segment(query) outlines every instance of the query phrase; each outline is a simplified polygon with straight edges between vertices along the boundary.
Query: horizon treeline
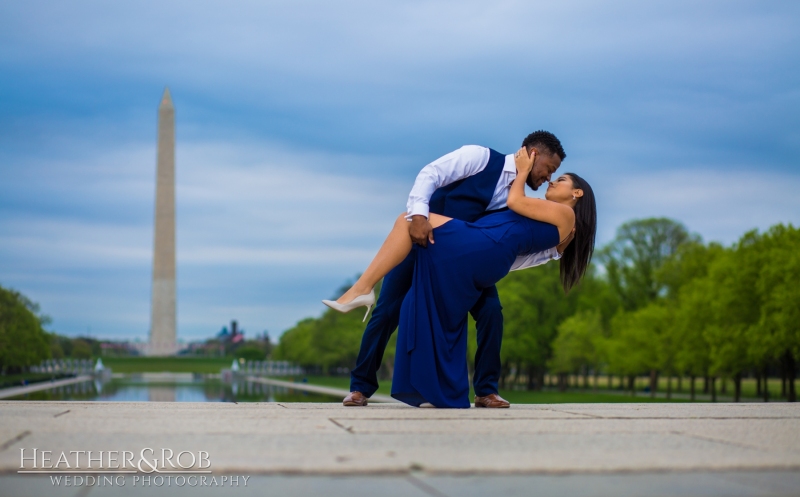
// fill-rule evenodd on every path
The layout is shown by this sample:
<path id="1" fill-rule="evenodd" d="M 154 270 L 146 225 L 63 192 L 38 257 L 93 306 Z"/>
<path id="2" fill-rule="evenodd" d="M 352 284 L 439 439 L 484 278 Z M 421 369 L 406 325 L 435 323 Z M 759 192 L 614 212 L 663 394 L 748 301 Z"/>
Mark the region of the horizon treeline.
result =
<path id="1" fill-rule="evenodd" d="M 504 324 L 501 389 L 509 381 L 533 389 L 542 389 L 546 375 L 557 375 L 562 386 L 568 375 L 588 376 L 619 377 L 633 391 L 636 377 L 649 376 L 653 393 L 662 378 L 671 391 L 673 378 L 689 378 L 693 399 L 696 379 L 703 379 L 703 388 L 715 398 L 717 380 L 733 381 L 735 401 L 740 399 L 742 377 L 756 377 L 759 395 L 767 396 L 766 377 L 783 377 L 787 400 L 796 401 L 794 378 L 800 353 L 800 229 L 778 223 L 765 232 L 749 231 L 730 247 L 703 242 L 699 236 L 689 233 L 683 225 L 666 217 L 629 221 L 618 228 L 615 239 L 596 251 L 591 268 L 579 286 L 566 296 L 560 286 L 558 262 L 511 273 L 497 285 L 503 306 Z M 304 319 L 283 334 L 273 354 L 325 375 L 354 367 L 364 326 L 357 312 L 344 315 L 328 309 L 321 317 Z M 393 334 L 381 368 L 383 379 L 391 378 L 395 351 Z M 471 368 L 475 350 L 474 324 L 470 317 L 468 358 Z"/>
<path id="2" fill-rule="evenodd" d="M 51 318 L 40 313 L 40 306 L 19 292 L 0 286 L 0 374 L 18 374 L 46 359 L 55 358 L 90 359 L 101 355 L 100 341 L 89 337 L 68 337 L 46 331 L 45 327 L 51 323 Z"/>

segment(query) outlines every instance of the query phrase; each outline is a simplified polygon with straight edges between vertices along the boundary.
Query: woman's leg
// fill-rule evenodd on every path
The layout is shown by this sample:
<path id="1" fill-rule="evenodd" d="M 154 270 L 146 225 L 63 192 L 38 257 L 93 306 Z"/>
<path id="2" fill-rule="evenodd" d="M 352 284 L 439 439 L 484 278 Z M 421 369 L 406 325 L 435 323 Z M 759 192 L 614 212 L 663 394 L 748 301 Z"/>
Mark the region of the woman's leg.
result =
<path id="1" fill-rule="evenodd" d="M 412 243 L 408 230 L 408 223 L 403 213 L 397 218 L 392 229 L 376 255 L 367 268 L 354 285 L 336 301 L 341 304 L 346 304 L 358 296 L 369 293 L 381 278 L 406 258 L 412 249 Z M 430 214 L 429 220 L 434 229 L 452 219 L 438 214 Z"/>

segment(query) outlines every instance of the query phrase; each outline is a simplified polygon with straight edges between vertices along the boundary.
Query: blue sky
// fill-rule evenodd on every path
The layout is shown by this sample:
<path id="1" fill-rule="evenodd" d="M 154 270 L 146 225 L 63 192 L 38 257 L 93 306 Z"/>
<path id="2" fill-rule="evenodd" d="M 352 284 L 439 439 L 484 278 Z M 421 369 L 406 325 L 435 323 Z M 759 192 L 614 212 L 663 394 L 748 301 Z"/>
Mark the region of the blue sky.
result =
<path id="1" fill-rule="evenodd" d="M 622 221 L 649 216 L 669 216 L 708 239 L 731 243 L 748 230 L 785 222 L 800 223 L 800 6 L 797 2 L 686 1 L 554 2 L 505 1 L 485 2 L 176 2 L 30 1 L 0 3 L 0 285 L 20 290 L 41 305 L 61 334 L 145 340 L 148 331 L 155 167 L 156 109 L 165 85 L 170 87 L 177 112 L 178 333 L 185 340 L 206 337 L 234 318 L 251 334 L 268 330 L 274 338 L 301 318 L 322 313 L 322 300 L 363 269 L 400 211 L 419 168 L 462 144 L 476 143 L 513 153 L 527 132 L 544 128 L 560 136 L 568 155 L 561 170 L 578 172 L 593 184 L 599 202 L 599 244 L 609 241 Z"/>

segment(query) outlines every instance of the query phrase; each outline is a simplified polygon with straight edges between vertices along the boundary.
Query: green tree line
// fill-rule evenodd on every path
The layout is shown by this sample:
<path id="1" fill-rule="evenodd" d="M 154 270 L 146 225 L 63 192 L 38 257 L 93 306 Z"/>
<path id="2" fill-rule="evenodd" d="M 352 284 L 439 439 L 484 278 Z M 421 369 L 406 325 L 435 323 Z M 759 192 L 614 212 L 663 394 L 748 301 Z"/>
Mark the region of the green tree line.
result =
<path id="1" fill-rule="evenodd" d="M 560 288 L 558 264 L 554 262 L 535 268 L 511 273 L 497 285 L 504 308 L 503 367 L 502 383 L 509 382 L 532 389 L 542 389 L 546 375 L 582 375 L 586 385 L 590 375 L 623 378 L 633 392 L 636 377 L 649 376 L 651 392 L 655 392 L 660 378 L 667 378 L 667 395 L 671 391 L 673 379 L 689 378 L 693 399 L 696 379 L 703 380 L 703 389 L 715 396 L 718 379 L 733 380 L 735 400 L 740 398 L 742 377 L 755 376 L 759 394 L 767 396 L 766 377 L 781 375 L 788 400 L 796 400 L 794 381 L 800 346 L 800 229 L 777 224 L 765 233 L 749 232 L 730 247 L 704 242 L 679 223 L 662 217 L 630 221 L 620 226 L 613 241 L 598 250 L 592 267 L 580 285 L 566 296 Z M 275 351 L 276 358 L 289 360 L 325 373 L 354 366 L 364 326 L 357 312 L 344 315 L 328 309 L 321 317 L 305 319 L 284 333 Z M 395 349 L 392 341 L 384 357 L 384 373 L 390 376 Z M 474 328 L 471 322 L 468 356 L 471 362 L 475 351 Z"/>
<path id="2" fill-rule="evenodd" d="M 672 378 L 689 378 L 692 399 L 695 394 L 695 380 L 702 377 L 705 389 L 716 399 L 718 379 L 731 380 L 734 386 L 734 400 L 740 401 L 742 377 L 755 376 L 759 392 L 767 399 L 766 377 L 777 374 L 782 377 L 786 399 L 795 401 L 796 362 L 800 353 L 800 231 L 790 226 L 778 225 L 763 233 L 750 231 L 731 247 L 702 243 L 698 237 L 688 235 L 681 225 L 666 219 L 650 219 L 623 224 L 612 243 L 600 251 L 598 259 L 605 269 L 601 284 L 607 286 L 611 305 L 584 305 L 560 324 L 548 365 L 555 374 L 600 372 L 628 379 L 628 385 L 633 391 L 636 375 L 650 375 L 650 392 L 655 392 L 659 376 L 667 377 L 667 395 L 672 389 Z"/>
<path id="3" fill-rule="evenodd" d="M 316 373 L 331 374 L 351 368 L 355 365 L 365 324 L 361 322 L 364 315 L 356 311 L 346 314 L 342 314 L 329 309 L 320 318 L 307 318 L 302 320 L 289 330 L 285 331 L 273 352 L 273 358 L 280 360 L 288 360 Z M 392 372 L 396 340 L 393 335 L 385 354 L 381 373 L 383 377 L 390 377 Z M 337 293 L 342 294 L 351 285 L 345 284 Z M 376 289 L 376 295 L 380 290 L 380 283 Z"/>
<path id="4" fill-rule="evenodd" d="M 43 360 L 51 358 L 59 359 L 68 357 L 75 359 L 87 359 L 101 356 L 100 342 L 94 339 L 81 337 L 67 337 L 46 331 L 44 327 L 51 323 L 50 317 L 40 314 L 40 306 L 17 291 L 0 287 L 0 374 L 5 375 L 19 374 L 31 366 L 40 364 Z"/>
<path id="5" fill-rule="evenodd" d="M 22 372 L 26 367 L 37 364 L 42 360 L 50 357 L 50 337 L 43 327 L 49 323 L 49 318 L 39 314 L 39 306 L 18 292 L 0 287 L 0 374 L 13 374 Z"/>

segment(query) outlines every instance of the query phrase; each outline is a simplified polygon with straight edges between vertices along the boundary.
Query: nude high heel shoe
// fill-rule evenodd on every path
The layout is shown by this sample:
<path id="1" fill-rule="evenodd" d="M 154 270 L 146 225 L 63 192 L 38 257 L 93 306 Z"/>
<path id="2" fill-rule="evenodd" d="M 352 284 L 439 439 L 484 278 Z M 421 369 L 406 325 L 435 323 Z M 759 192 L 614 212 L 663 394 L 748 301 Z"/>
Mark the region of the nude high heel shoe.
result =
<path id="1" fill-rule="evenodd" d="M 360 306 L 367 306 L 367 310 L 361 322 L 364 322 L 376 300 L 374 290 L 373 288 L 369 294 L 361 295 L 357 297 L 347 304 L 339 304 L 338 302 L 330 300 L 322 300 L 322 303 L 335 310 L 342 313 L 346 313 Z"/>

